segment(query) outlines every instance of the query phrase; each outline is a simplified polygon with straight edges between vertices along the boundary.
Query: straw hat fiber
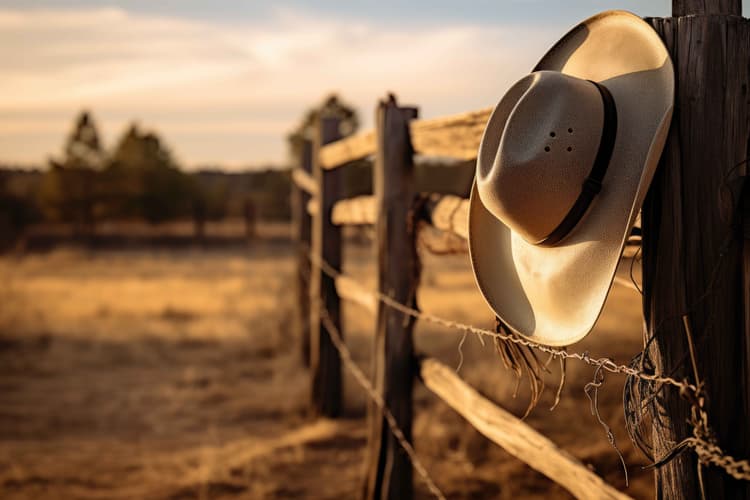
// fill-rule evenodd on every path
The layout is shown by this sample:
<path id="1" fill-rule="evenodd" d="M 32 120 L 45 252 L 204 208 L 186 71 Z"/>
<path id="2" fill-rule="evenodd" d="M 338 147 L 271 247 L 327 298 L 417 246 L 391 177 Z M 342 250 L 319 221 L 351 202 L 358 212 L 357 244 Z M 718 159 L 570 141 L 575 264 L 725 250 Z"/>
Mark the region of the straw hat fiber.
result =
<path id="1" fill-rule="evenodd" d="M 487 124 L 479 151 L 469 213 L 469 247 L 474 276 L 486 301 L 505 325 L 525 338 L 548 345 L 563 346 L 579 341 L 591 331 L 599 316 L 611 286 L 624 245 L 637 216 L 659 160 L 671 121 L 674 96 L 674 73 L 669 54 L 655 31 L 639 17 L 623 11 L 608 11 L 592 17 L 572 29 L 539 62 L 533 72 L 512 86 L 495 108 Z"/>

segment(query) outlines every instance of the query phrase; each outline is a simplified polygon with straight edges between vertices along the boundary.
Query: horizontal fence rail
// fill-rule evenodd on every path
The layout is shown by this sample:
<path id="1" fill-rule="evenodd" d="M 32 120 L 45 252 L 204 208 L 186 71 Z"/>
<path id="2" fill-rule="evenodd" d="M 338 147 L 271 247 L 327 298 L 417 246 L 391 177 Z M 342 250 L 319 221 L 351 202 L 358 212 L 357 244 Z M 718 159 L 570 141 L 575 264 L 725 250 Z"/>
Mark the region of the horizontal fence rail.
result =
<path id="1" fill-rule="evenodd" d="M 331 218 L 332 222 L 337 225 L 374 225 L 377 219 L 377 210 L 375 196 L 359 196 L 339 201 L 335 204 L 332 211 Z"/>
<path id="2" fill-rule="evenodd" d="M 468 241 L 468 218 L 469 200 L 451 195 L 437 196 L 433 195 L 427 204 L 426 209 L 426 214 L 430 223 L 436 228 L 446 232 L 452 233 Z"/>
<path id="3" fill-rule="evenodd" d="M 468 239 L 468 208 L 469 200 L 457 196 L 432 194 L 425 205 L 424 210 L 425 221 L 440 230 L 452 233 L 464 239 Z M 336 202 L 333 208 L 331 218 L 333 223 L 337 225 L 367 225 L 375 224 L 377 214 L 374 196 L 359 196 L 347 199 Z"/>
<path id="4" fill-rule="evenodd" d="M 492 107 L 453 116 L 428 120 L 413 121 L 410 128 L 412 143 L 416 154 L 427 156 L 447 157 L 459 160 L 471 160 L 476 158 L 485 126 L 490 116 Z"/>
<path id="5" fill-rule="evenodd" d="M 332 169 L 340 167 L 348 163 L 365 158 L 374 154 L 376 150 L 376 139 L 374 131 L 369 131 L 351 136 L 345 139 L 328 145 L 320 151 L 320 155 L 321 167 L 325 169 Z"/>
<path id="6" fill-rule="evenodd" d="M 300 168 L 296 168 L 292 170 L 292 181 L 296 186 L 304 191 L 309 195 L 314 196 L 318 195 L 319 190 L 315 179 L 306 171 Z"/>
<path id="7" fill-rule="evenodd" d="M 476 156 L 485 125 L 491 113 L 491 108 L 479 110 L 453 116 L 426 120 L 413 120 L 409 126 L 412 146 L 416 154 L 440 157 L 448 157 L 458 160 L 473 160 Z M 375 154 L 377 149 L 375 131 L 367 131 L 324 146 L 320 152 L 320 160 L 322 169 L 334 169 L 349 163 Z"/>
<path id="8" fill-rule="evenodd" d="M 335 282 L 337 292 L 340 298 L 344 299 L 361 306 L 373 313 L 377 312 L 378 301 L 376 297 L 362 286 L 354 279 L 348 276 L 341 275 L 336 277 Z"/>
<path id="9" fill-rule="evenodd" d="M 419 228 L 418 239 L 418 245 L 422 248 L 426 249 L 429 253 L 436 255 L 445 255 L 466 254 L 469 252 L 467 240 L 451 232 L 447 232 L 439 229 L 429 224 L 424 224 Z"/>
<path id="10" fill-rule="evenodd" d="M 577 498 L 594 500 L 601 499 L 614 499 L 623 500 L 631 498 L 610 486 L 578 460 L 559 448 L 551 441 L 518 418 L 481 395 L 459 377 L 454 370 L 433 359 L 427 358 L 420 361 L 420 377 L 426 387 L 463 417 L 482 434 L 517 458 L 562 486 Z"/>

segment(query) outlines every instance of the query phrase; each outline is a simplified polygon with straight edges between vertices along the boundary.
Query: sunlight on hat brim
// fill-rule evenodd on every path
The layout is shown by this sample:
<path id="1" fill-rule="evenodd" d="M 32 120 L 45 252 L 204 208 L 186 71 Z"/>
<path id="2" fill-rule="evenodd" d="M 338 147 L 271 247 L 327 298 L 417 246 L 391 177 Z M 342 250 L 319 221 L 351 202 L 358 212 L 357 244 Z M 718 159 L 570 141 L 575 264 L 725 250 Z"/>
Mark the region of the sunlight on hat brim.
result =
<path id="1" fill-rule="evenodd" d="M 569 345 L 580 340 L 590 332 L 599 316 L 612 283 L 621 253 L 654 173 L 669 129 L 674 96 L 674 75 L 671 61 L 661 41 L 651 27 L 633 14 L 613 10 L 596 16 L 574 28 L 546 54 L 534 70 L 552 70 L 603 83 L 614 97 L 618 114 L 617 138 L 602 190 L 585 216 L 566 239 L 554 247 L 541 247 L 529 244 L 484 208 L 473 185 L 469 214 L 469 249 L 476 280 L 487 302 L 500 319 L 516 333 L 540 343 L 557 346 Z"/>

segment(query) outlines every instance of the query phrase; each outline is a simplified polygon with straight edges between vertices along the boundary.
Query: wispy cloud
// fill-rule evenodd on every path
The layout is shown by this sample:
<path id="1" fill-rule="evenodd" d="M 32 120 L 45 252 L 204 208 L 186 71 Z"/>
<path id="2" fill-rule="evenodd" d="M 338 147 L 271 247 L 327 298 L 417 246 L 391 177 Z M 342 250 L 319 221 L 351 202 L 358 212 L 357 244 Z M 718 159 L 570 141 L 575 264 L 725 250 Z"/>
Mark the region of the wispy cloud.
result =
<path id="1" fill-rule="evenodd" d="M 38 9 L 0 9 L 0 119 L 0 160 L 37 162 L 58 149 L 75 113 L 83 107 L 93 109 L 110 144 L 131 118 L 159 130 L 185 163 L 193 165 L 210 162 L 232 165 L 284 160 L 284 136 L 306 108 L 331 91 L 336 91 L 359 108 L 367 124 L 377 97 L 394 90 L 403 102 L 420 105 L 423 116 L 433 116 L 492 105 L 512 82 L 528 70 L 558 34 L 530 26 L 492 26 L 462 23 L 410 28 L 360 20 L 316 16 L 279 8 L 270 20 L 221 23 L 133 13 L 117 8 L 89 8 L 76 10 Z"/>

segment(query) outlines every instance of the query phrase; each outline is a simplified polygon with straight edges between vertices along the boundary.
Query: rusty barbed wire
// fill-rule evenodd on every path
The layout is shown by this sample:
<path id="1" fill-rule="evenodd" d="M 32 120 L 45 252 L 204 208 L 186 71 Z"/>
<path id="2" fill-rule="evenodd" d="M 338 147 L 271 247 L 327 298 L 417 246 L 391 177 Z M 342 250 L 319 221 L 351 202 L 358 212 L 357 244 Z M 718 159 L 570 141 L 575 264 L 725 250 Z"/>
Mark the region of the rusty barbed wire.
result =
<path id="1" fill-rule="evenodd" d="M 697 456 L 700 463 L 704 465 L 711 465 L 721 468 L 729 475 L 738 480 L 750 481 L 750 460 L 739 460 L 725 453 L 722 448 L 718 445 L 716 437 L 709 424 L 707 411 L 705 409 L 705 396 L 703 392 L 702 383 L 695 394 L 683 394 L 683 396 L 691 402 L 691 416 L 690 423 L 692 427 L 692 436 L 684 439 L 676 445 L 663 457 L 648 467 L 656 468 L 668 462 L 678 456 L 689 448 L 693 449 Z"/>
<path id="2" fill-rule="evenodd" d="M 385 305 L 406 315 L 451 329 L 472 333 L 480 337 L 487 337 L 499 341 L 510 342 L 547 353 L 554 359 L 565 360 L 574 359 L 594 367 L 599 373 L 603 370 L 613 374 L 620 373 L 647 382 L 651 382 L 676 387 L 682 396 L 691 401 L 693 436 L 683 440 L 665 457 L 650 466 L 657 467 L 667 462 L 688 448 L 693 448 L 701 464 L 717 466 L 736 479 L 750 481 L 750 461 L 737 459 L 724 453 L 717 443 L 713 433 L 708 425 L 708 418 L 703 405 L 702 387 L 684 380 L 642 371 L 632 366 L 616 364 L 611 358 L 601 357 L 593 357 L 587 352 L 571 352 L 537 343 L 512 334 L 493 331 L 443 318 L 411 308 L 378 291 L 371 290 L 361 287 L 362 291 L 372 296 Z M 333 280 L 346 276 L 308 249 L 308 255 L 312 263 Z"/>
<path id="3" fill-rule="evenodd" d="M 373 296 L 389 307 L 406 315 L 448 328 L 467 332 L 484 337 L 506 341 L 523 346 L 533 348 L 550 355 L 555 359 L 573 359 L 581 361 L 594 367 L 599 367 L 611 373 L 618 373 L 632 376 L 648 381 L 671 385 L 683 390 L 696 391 L 697 387 L 687 381 L 643 372 L 629 366 L 616 364 L 611 358 L 591 357 L 587 350 L 581 353 L 564 350 L 537 343 L 521 337 L 507 333 L 493 331 L 455 321 L 449 320 L 413 309 L 377 291 L 368 290 L 361 286 L 363 291 Z M 343 277 L 351 278 L 338 271 L 310 251 L 310 260 L 332 279 Z"/>

